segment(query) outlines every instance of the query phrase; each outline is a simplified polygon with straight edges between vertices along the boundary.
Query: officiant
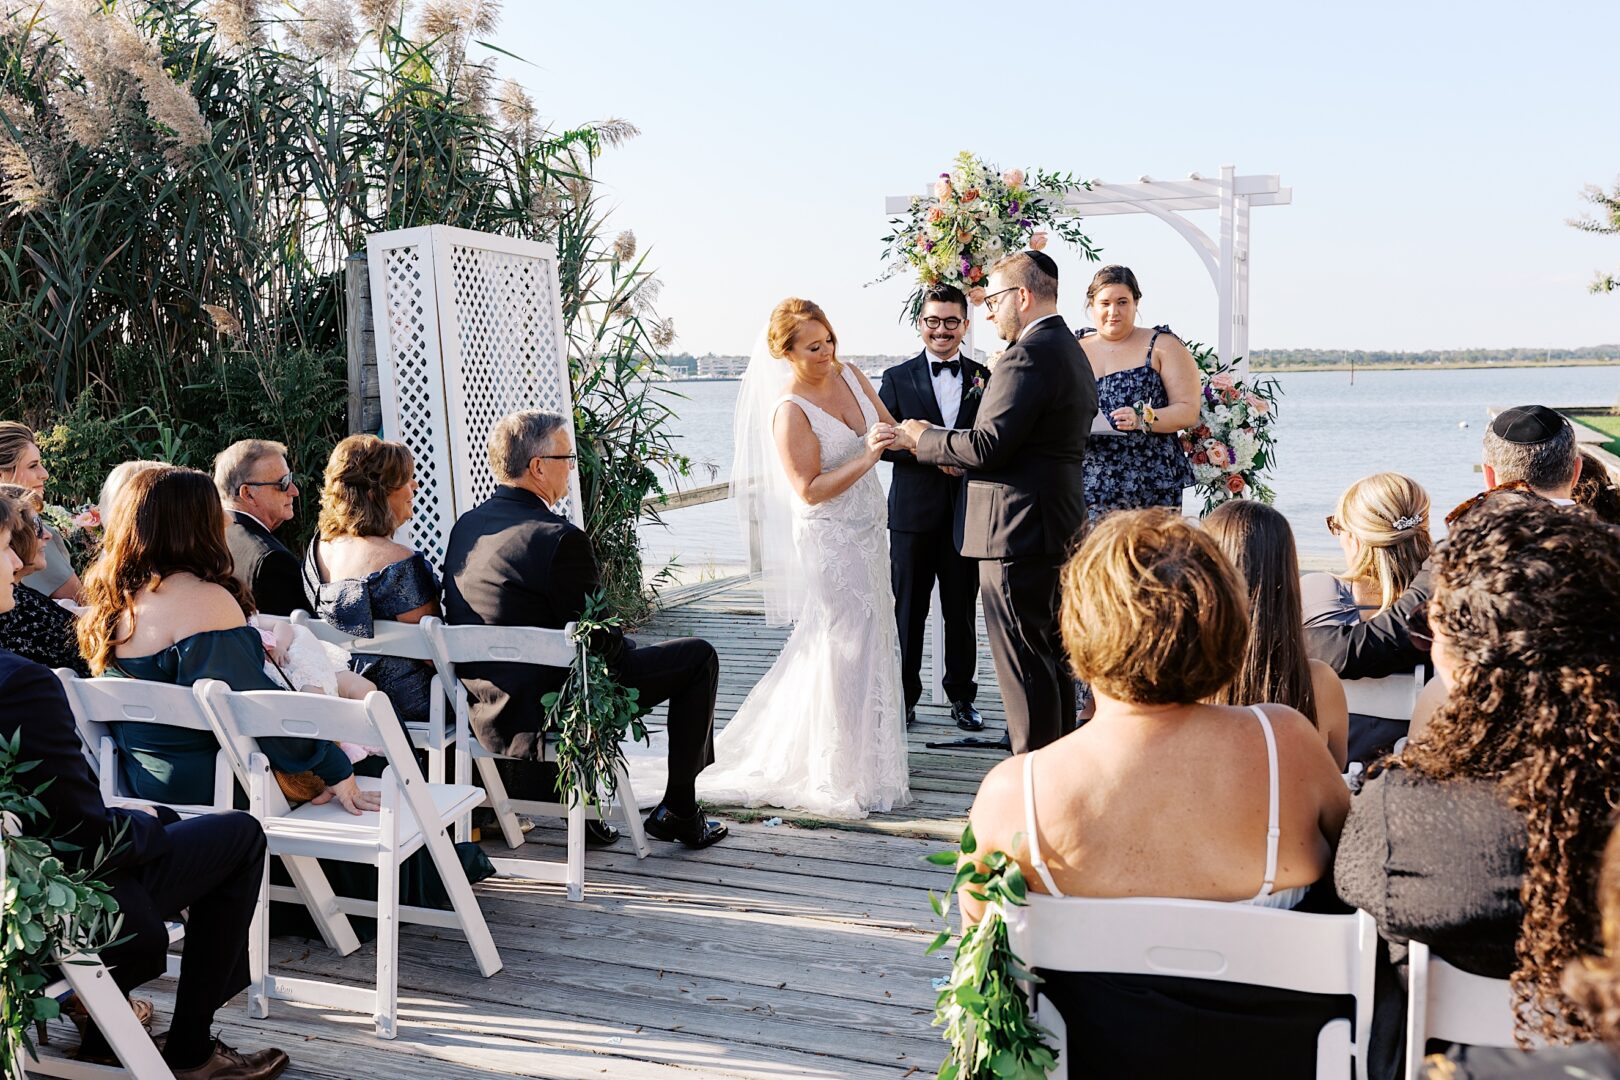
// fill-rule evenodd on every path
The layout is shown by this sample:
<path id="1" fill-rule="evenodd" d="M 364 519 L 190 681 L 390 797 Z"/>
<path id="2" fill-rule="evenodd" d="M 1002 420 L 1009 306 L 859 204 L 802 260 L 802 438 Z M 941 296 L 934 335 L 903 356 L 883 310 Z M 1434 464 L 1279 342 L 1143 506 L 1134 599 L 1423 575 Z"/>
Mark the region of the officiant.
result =
<path id="1" fill-rule="evenodd" d="M 975 733 L 985 726 L 975 706 L 977 657 L 976 606 L 978 595 L 978 561 L 960 555 L 964 474 L 956 467 L 921 464 L 910 450 L 885 452 L 883 458 L 894 466 L 888 497 L 891 579 L 902 658 L 902 679 L 908 727 L 915 721 L 915 708 L 922 694 L 921 670 L 924 634 L 935 582 L 939 587 L 944 625 L 944 687 L 956 726 Z M 884 371 L 878 395 L 896 421 L 915 418 L 948 428 L 972 428 L 990 372 L 967 357 L 960 348 L 969 327 L 967 299 L 959 289 L 941 282 L 926 289 L 917 322 L 924 350 L 911 359 Z"/>

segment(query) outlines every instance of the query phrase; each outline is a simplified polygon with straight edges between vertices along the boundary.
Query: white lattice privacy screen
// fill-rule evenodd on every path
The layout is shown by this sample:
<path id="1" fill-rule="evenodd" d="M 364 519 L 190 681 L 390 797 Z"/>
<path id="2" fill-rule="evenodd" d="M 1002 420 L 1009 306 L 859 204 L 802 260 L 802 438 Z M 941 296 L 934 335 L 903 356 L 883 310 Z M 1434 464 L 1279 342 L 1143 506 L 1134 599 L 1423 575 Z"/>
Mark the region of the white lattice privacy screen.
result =
<path id="1" fill-rule="evenodd" d="M 488 432 L 498 418 L 517 409 L 540 408 L 566 416 L 572 438 L 572 392 L 568 374 L 555 251 L 552 246 L 440 225 L 372 234 L 368 239 L 368 260 L 378 353 L 384 436 L 405 442 L 415 457 L 419 487 L 415 514 L 399 538 L 441 565 L 448 535 L 456 517 L 487 497 L 496 485 L 485 456 Z M 577 470 L 571 475 L 569 498 L 557 510 L 582 526 Z"/>

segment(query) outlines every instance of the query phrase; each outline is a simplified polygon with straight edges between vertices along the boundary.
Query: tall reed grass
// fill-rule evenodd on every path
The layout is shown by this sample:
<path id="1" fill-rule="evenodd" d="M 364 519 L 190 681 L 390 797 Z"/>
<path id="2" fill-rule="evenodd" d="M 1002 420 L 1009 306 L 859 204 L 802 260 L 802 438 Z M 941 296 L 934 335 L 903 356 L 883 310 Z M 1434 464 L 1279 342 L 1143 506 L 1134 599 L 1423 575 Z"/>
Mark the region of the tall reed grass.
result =
<path id="1" fill-rule="evenodd" d="M 344 260 L 373 231 L 442 223 L 556 244 L 576 394 L 587 518 L 618 610 L 634 620 L 646 611 L 634 527 L 642 496 L 687 467 L 664 435 L 669 399 L 639 374 L 669 343 L 674 330 L 654 313 L 657 283 L 629 234 L 614 234 L 592 179 L 596 159 L 637 132 L 621 119 L 550 131 L 523 86 L 495 78 L 497 5 L 486 0 L 305 0 L 298 6 L 253 0 L 0 0 L 0 412 L 46 430 L 60 459 L 54 492 L 63 502 L 91 498 L 107 465 L 133 455 L 203 465 L 221 445 L 248 434 L 281 438 L 294 448 L 300 473 L 314 475 L 343 429 Z"/>

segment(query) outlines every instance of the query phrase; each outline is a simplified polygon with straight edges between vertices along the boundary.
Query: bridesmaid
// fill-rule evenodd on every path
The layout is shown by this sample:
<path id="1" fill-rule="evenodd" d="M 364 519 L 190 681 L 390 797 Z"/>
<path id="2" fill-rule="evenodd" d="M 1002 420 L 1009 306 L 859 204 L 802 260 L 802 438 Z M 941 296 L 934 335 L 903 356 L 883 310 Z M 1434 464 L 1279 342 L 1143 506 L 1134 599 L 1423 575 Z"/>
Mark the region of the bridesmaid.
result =
<path id="1" fill-rule="evenodd" d="M 1196 426 L 1200 410 L 1201 380 L 1195 359 L 1168 327 L 1139 328 L 1136 323 L 1141 291 L 1130 268 L 1111 264 L 1098 271 L 1087 290 L 1088 312 L 1096 328 L 1084 328 L 1076 334 L 1094 370 L 1100 407 L 1083 463 L 1088 526 L 1112 510 L 1166 507 L 1180 511 L 1184 489 L 1194 482 L 1193 470 L 1178 442 L 1178 431 Z M 1138 402 L 1149 407 L 1140 413 L 1134 408 Z"/>

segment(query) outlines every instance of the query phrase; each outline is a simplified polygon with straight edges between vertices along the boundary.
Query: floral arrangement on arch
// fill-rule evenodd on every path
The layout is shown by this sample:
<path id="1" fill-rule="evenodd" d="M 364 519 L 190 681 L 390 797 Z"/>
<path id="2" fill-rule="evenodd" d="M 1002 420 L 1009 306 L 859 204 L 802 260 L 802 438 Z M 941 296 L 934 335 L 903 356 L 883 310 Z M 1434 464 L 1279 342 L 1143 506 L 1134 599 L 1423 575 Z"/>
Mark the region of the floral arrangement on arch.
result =
<path id="1" fill-rule="evenodd" d="M 76 511 L 46 502 L 41 516 L 48 527 L 63 539 L 76 572 L 83 573 L 100 549 L 104 528 L 98 505 L 88 504 Z"/>
<path id="2" fill-rule="evenodd" d="M 880 282 L 908 268 L 916 272 L 918 283 L 907 302 L 905 317 L 913 322 L 921 310 L 923 292 L 938 281 L 960 288 L 974 305 L 981 304 L 990 266 L 1000 257 L 1026 247 L 1039 251 L 1048 244 L 1049 231 L 1080 247 L 1088 259 L 1096 261 L 1099 252 L 1080 228 L 1080 218 L 1064 210 L 1064 197 L 1072 191 L 1090 188 L 1090 182 L 1036 168 L 1032 176 L 1019 169 L 1000 170 L 965 150 L 937 180 L 931 197 L 915 197 L 906 216 L 891 219 L 892 232 L 884 238 L 883 260 L 889 265 Z"/>
<path id="3" fill-rule="evenodd" d="M 1264 482 L 1264 475 L 1275 463 L 1276 398 L 1281 391 L 1276 378 L 1244 379 L 1230 366 L 1222 366 L 1213 348 L 1189 341 L 1187 347 L 1199 365 L 1203 388 L 1197 427 L 1180 432 L 1180 445 L 1191 461 L 1197 492 L 1204 497 L 1203 514 L 1234 498 L 1256 498 L 1269 505 L 1276 498 L 1273 489 Z"/>

